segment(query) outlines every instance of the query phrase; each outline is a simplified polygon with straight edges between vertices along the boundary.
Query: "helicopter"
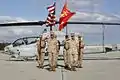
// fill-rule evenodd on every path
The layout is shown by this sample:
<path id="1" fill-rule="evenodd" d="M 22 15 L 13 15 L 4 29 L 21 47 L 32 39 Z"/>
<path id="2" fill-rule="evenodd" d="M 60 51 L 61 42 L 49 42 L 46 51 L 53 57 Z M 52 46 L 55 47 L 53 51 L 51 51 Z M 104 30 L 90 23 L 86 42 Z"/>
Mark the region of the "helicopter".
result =
<path id="1" fill-rule="evenodd" d="M 24 60 L 28 60 L 28 58 L 32 58 L 36 57 L 37 53 L 37 49 L 36 44 L 37 40 L 39 37 L 40 36 L 35 36 L 33 37 L 24 37 L 16 40 L 12 43 L 11 44 L 11 45 L 6 46 L 4 49 L 5 52 L 9 52 L 9 53 L 11 56 L 11 58 L 21 59 Z M 84 54 L 87 53 L 100 53 L 112 51 L 112 45 L 106 46 L 105 44 L 104 46 L 104 41 L 102 46 L 89 46 L 85 45 Z M 12 23 L 14 22 L 10 23 L 4 23 L 0 24 L 0 27 L 4 27 L 19 26 L 33 26 L 37 25 L 41 26 L 47 23 L 44 21 L 33 21 L 31 22 L 22 22 Z M 85 22 L 67 22 L 67 24 L 85 24 L 90 25 L 88 24 L 93 25 L 103 25 L 103 29 L 105 26 L 106 25 L 120 25 L 120 23 L 110 23 L 106 22 L 108 23 L 104 22 L 87 22 L 83 21 Z M 59 31 L 53 31 L 58 36 L 57 39 L 60 40 L 60 56 L 64 55 L 63 54 L 63 45 L 62 41 L 64 40 L 64 35 L 65 37 L 66 33 Z M 40 33 L 45 36 L 45 34 L 50 35 L 50 32 L 46 31 L 44 33 Z M 48 55 L 47 50 L 46 48 L 46 53 L 45 51 L 46 56 Z M 59 24 L 59 21 L 56 21 L 56 24 Z M 50 31 L 52 31 L 52 26 L 51 28 L 50 26 Z M 31 38 L 32 40 L 29 43 L 29 41 Z M 19 45 L 19 41 L 21 40 L 21 42 Z M 28 41 L 28 43 L 25 42 Z"/>

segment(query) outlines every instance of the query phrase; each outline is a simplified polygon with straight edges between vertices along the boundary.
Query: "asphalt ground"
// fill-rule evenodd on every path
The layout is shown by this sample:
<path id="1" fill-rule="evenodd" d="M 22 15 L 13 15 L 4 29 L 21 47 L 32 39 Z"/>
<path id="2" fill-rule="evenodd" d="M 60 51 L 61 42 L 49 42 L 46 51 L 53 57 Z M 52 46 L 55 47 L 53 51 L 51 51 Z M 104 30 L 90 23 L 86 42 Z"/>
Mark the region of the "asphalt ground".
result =
<path id="1" fill-rule="evenodd" d="M 5 54 L 2 52 L 0 52 L 0 80 L 120 80 L 120 52 L 113 52 L 97 54 L 86 54 L 84 55 L 83 64 L 83 68 L 77 69 L 77 71 L 71 71 L 64 69 L 64 64 L 63 60 L 58 60 L 58 69 L 57 67 L 56 72 L 53 72 L 49 71 L 48 60 L 45 60 L 44 67 L 44 69 L 39 69 L 37 66 L 37 62 L 35 61 L 9 61 L 9 55 Z"/>

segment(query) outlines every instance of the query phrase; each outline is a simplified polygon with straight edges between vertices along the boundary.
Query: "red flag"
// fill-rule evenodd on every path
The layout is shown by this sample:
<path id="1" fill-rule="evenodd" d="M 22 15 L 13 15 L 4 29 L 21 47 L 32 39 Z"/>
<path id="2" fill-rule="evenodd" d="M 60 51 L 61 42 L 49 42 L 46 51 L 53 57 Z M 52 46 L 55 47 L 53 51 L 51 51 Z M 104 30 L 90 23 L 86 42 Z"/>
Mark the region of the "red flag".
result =
<path id="1" fill-rule="evenodd" d="M 59 29 L 60 31 L 67 25 L 67 21 L 76 13 L 74 12 L 70 12 L 70 11 L 67 7 L 67 2 L 66 2 L 62 10 L 59 21 Z"/>

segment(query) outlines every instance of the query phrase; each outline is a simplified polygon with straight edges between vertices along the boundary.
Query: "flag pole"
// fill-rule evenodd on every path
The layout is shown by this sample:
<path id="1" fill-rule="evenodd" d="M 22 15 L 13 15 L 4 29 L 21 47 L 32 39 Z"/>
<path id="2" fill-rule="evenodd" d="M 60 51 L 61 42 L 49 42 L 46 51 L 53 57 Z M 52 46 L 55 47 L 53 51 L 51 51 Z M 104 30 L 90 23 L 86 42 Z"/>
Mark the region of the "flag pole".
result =
<path id="1" fill-rule="evenodd" d="M 55 20 L 55 24 L 52 26 L 50 26 L 50 31 L 53 31 L 55 29 L 56 22 Z M 56 15 L 56 1 L 54 1 L 55 9 L 53 14 Z M 53 26 L 54 28 L 52 28 Z"/>
<path id="2" fill-rule="evenodd" d="M 56 0 L 54 0 L 55 4 L 55 13 L 54 14 L 56 15 Z M 56 27 L 56 16 L 55 17 L 55 21 L 54 30 Z M 55 31 L 56 31 L 56 30 L 55 29 Z"/>
<path id="3" fill-rule="evenodd" d="M 68 28 L 66 23 L 66 35 L 68 35 Z M 67 4 L 67 0 L 65 0 L 66 5 Z"/>
<path id="4" fill-rule="evenodd" d="M 54 0 L 55 6 L 54 16 L 55 15 L 56 15 L 56 4 L 56 0 Z M 54 29 L 56 32 L 55 28 L 56 30 L 56 16 L 55 17 L 55 22 Z"/>
<path id="5" fill-rule="evenodd" d="M 66 23 L 66 35 L 68 35 L 68 28 Z"/>
<path id="6" fill-rule="evenodd" d="M 50 31 L 52 31 L 52 26 L 50 26 Z"/>

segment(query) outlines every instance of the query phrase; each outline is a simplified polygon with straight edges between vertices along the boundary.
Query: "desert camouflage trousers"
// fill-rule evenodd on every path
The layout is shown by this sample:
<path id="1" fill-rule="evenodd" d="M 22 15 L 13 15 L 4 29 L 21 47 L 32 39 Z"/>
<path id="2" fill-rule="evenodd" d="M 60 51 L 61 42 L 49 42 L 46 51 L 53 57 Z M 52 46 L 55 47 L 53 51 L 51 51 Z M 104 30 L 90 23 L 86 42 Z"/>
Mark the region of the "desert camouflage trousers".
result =
<path id="1" fill-rule="evenodd" d="M 69 52 L 69 51 L 65 49 L 63 50 L 64 62 L 65 66 L 69 66 L 70 60 L 69 61 L 69 56 L 70 56 L 68 52 Z"/>
<path id="2" fill-rule="evenodd" d="M 69 66 L 71 69 L 71 67 L 75 67 L 77 65 L 78 61 L 78 54 L 76 52 L 75 54 L 70 52 L 70 50 L 64 50 L 64 61 L 65 65 Z"/>
<path id="3" fill-rule="evenodd" d="M 75 67 L 77 64 L 78 58 L 78 54 L 70 54 L 70 65 L 71 67 Z"/>
<path id="4" fill-rule="evenodd" d="M 57 52 L 49 52 L 49 63 L 50 67 L 56 67 L 57 65 L 57 57 L 59 55 L 55 53 Z"/>
<path id="5" fill-rule="evenodd" d="M 82 61 L 83 57 L 83 49 L 81 49 L 80 54 L 80 56 L 78 53 L 78 59 L 77 66 L 82 66 L 82 62 L 83 60 Z"/>
<path id="6" fill-rule="evenodd" d="M 44 49 L 41 49 L 41 52 L 40 49 L 38 49 L 38 62 L 39 66 L 43 66 L 44 62 L 44 58 L 45 52 L 44 54 Z"/>

